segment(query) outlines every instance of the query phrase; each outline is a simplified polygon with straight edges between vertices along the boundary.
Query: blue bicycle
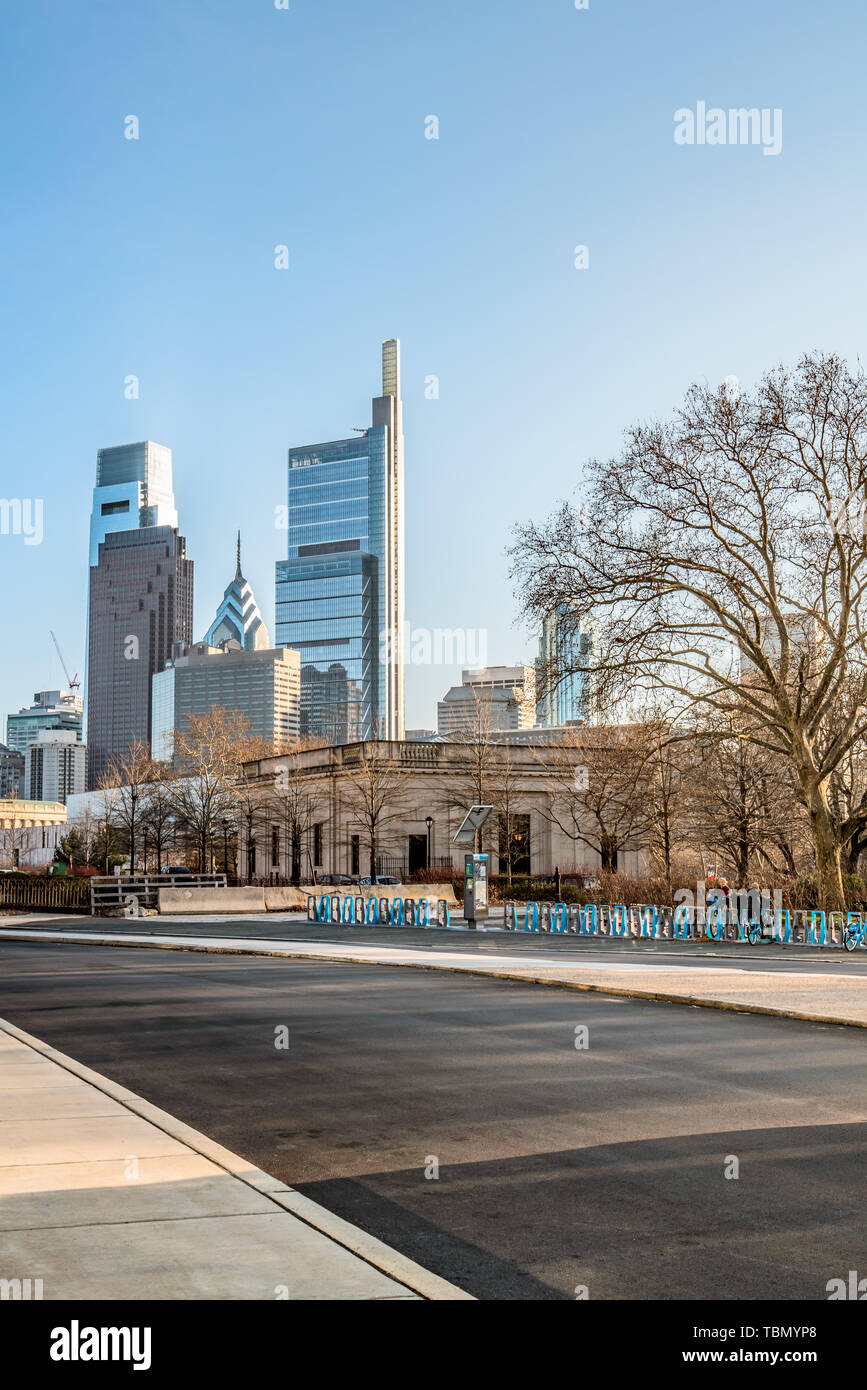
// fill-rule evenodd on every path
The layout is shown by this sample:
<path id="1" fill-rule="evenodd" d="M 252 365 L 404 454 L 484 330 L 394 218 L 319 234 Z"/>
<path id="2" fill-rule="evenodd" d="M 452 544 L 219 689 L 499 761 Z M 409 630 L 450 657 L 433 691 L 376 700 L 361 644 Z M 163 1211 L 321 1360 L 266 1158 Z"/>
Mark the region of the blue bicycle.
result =
<path id="1" fill-rule="evenodd" d="M 743 927 L 744 936 L 752 946 L 764 941 L 772 941 L 774 937 L 774 923 L 773 914 L 769 911 L 762 911 L 759 918 L 752 917 Z"/>
<path id="2" fill-rule="evenodd" d="M 843 927 L 843 943 L 847 951 L 853 951 L 862 944 L 867 936 L 867 915 L 858 923 L 846 923 Z"/>

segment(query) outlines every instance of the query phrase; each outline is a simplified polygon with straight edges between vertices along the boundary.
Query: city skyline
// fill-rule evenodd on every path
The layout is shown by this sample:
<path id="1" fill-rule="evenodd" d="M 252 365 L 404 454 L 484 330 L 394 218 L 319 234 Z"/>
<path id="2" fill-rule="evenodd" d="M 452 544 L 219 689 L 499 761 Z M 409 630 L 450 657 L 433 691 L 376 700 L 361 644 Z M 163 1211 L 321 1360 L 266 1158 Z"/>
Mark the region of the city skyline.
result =
<path id="1" fill-rule="evenodd" d="M 273 566 L 286 552 L 272 512 L 284 499 L 285 449 L 293 439 L 332 439 L 365 422 L 374 344 L 393 331 L 403 342 L 405 429 L 414 453 L 407 483 L 407 554 L 423 557 L 408 576 L 407 617 L 416 628 L 487 629 L 489 660 L 532 661 L 538 635 L 516 627 L 504 545 L 510 525 L 573 493 L 587 457 L 616 454 L 623 429 L 678 402 L 692 379 L 753 381 L 765 368 L 819 344 L 855 359 L 861 348 L 865 292 L 849 274 L 863 194 L 856 182 L 844 225 L 804 224 L 802 188 L 829 199 L 865 143 L 864 114 L 844 97 L 855 81 L 862 15 L 795 2 L 784 26 L 736 0 L 712 45 L 691 6 L 622 4 L 614 29 L 598 8 L 528 7 L 518 1 L 441 6 L 438 19 L 386 1 L 366 14 L 339 0 L 328 33 L 305 7 L 251 14 L 225 0 L 210 5 L 207 35 L 159 0 L 142 15 L 104 9 L 83 40 L 80 17 L 39 1 L 9 18 L 10 75 L 0 99 L 7 131 L 4 190 L 15 213 L 0 231 L 0 253 L 9 272 L 1 371 L 15 391 L 0 423 L 4 496 L 44 499 L 43 543 L 0 535 L 0 581 L 24 589 L 6 633 L 20 659 L 0 670 L 0 707 L 17 710 L 35 690 L 65 683 L 49 634 L 54 628 L 73 670 L 84 668 L 87 523 L 94 451 L 107 443 L 152 438 L 173 448 L 176 498 L 197 567 L 199 617 L 215 610 L 226 583 L 225 553 L 238 526 L 249 539 L 248 578 L 273 631 Z M 675 144 L 674 112 L 706 105 L 784 110 L 782 151 Z M 407 663 L 407 725 L 432 725 L 437 699 L 460 676 L 460 661 L 447 668 Z M 789 54 L 822 53 L 841 31 L 836 79 L 821 64 L 808 85 Z M 471 547 L 463 544 L 458 514 L 467 497 L 485 516 Z M 359 75 L 391 57 L 389 89 L 372 93 Z M 36 95 L 46 71 L 52 76 L 52 111 Z M 385 148 L 401 185 L 381 178 Z M 349 221 L 336 215 L 341 190 L 353 207 Z M 139 117 L 138 140 L 125 137 L 126 116 Z M 575 268 L 577 245 L 589 247 L 588 269 Z M 288 268 L 276 269 L 275 246 L 288 247 Z M 223 216 L 225 188 L 238 191 L 234 207 Z"/>
<path id="2" fill-rule="evenodd" d="M 861 264 L 866 13 L 850 1 L 540 0 L 144 0 L 2 6 L 0 293 L 0 582 L 7 596 L 0 668 L 0 1303 L 46 1303 L 15 1324 L 27 1361 L 226 1376 L 227 1352 L 285 1353 L 287 1317 L 347 1304 L 355 1316 L 435 1318 L 444 1303 L 590 1305 L 591 1348 L 628 1367 L 612 1331 L 637 1310 L 636 1365 L 820 1365 L 826 1377 L 853 1354 L 857 1321 L 823 1304 L 867 1299 L 862 1108 L 867 1036 L 867 296 Z"/>

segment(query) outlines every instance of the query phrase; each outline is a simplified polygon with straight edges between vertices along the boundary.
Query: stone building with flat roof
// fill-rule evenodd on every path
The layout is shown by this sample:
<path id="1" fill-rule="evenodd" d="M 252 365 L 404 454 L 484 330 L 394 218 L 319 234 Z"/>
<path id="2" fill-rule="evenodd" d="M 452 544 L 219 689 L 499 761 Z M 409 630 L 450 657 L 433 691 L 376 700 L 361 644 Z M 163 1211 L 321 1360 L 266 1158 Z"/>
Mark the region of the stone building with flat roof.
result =
<path id="1" fill-rule="evenodd" d="M 9 869 L 45 868 L 53 861 L 55 849 L 65 831 L 67 816 L 66 806 L 59 803 L 9 798 L 0 801 L 0 868 Z"/>
<path id="2" fill-rule="evenodd" d="M 513 875 L 595 872 L 601 863 L 598 851 L 563 832 L 568 819 L 559 803 L 564 785 L 564 758 L 574 757 L 576 771 L 581 763 L 580 753 L 553 742 L 550 746 L 520 746 L 491 742 L 483 747 L 461 742 L 383 741 L 308 749 L 247 764 L 247 776 L 260 793 L 252 871 L 258 876 L 292 877 L 287 807 L 303 805 L 302 873 L 306 879 L 312 870 L 353 876 L 369 873 L 370 823 L 380 808 L 376 833 L 378 872 L 402 875 L 429 866 L 448 873 L 462 870 L 464 848 L 453 846 L 453 838 L 469 807 L 478 800 L 479 768 L 494 810 L 484 831 L 483 850 L 491 855 L 491 873 L 505 873 L 510 858 Z M 636 876 L 647 872 L 647 848 L 642 842 L 623 849 L 618 857 L 618 871 Z"/>

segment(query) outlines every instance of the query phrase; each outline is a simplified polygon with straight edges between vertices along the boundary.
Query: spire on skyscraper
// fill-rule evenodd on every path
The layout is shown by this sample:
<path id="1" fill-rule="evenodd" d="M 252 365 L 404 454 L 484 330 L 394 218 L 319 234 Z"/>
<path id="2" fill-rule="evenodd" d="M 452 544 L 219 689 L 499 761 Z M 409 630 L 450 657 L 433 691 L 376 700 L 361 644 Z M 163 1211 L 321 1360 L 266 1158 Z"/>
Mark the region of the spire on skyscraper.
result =
<path id="1" fill-rule="evenodd" d="M 241 565 L 241 536 L 238 530 L 236 546 L 236 572 L 233 580 L 225 590 L 224 596 L 213 621 L 203 640 L 213 647 L 227 641 L 235 641 L 245 650 L 264 650 L 269 648 L 269 637 L 251 586 L 243 575 Z"/>

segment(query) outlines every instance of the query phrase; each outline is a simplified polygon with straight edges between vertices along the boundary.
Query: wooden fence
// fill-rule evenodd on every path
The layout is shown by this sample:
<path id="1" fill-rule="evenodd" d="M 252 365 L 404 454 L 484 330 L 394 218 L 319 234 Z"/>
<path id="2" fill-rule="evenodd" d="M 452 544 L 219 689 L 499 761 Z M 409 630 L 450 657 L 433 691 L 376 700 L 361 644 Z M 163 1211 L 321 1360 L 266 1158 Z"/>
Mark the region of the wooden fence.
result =
<path id="1" fill-rule="evenodd" d="M 0 874 L 0 908 L 5 907 L 36 911 L 57 911 L 90 912 L 90 880 L 86 877 L 81 878 L 54 876 L 37 877 L 33 876 Z"/>

